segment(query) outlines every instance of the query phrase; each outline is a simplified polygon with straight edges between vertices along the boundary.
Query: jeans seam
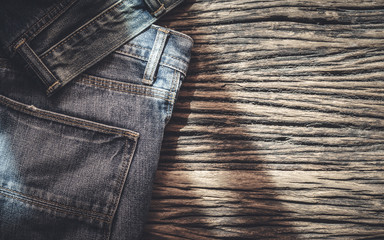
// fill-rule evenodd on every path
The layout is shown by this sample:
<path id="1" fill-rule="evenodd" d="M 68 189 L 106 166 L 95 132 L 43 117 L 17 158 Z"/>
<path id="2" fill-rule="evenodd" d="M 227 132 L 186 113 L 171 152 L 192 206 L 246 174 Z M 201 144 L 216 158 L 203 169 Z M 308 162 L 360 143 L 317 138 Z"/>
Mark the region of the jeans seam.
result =
<path id="1" fill-rule="evenodd" d="M 124 89 L 119 89 L 113 88 L 103 85 L 93 83 L 89 82 L 83 82 L 83 83 L 98 87 L 104 88 L 106 89 L 115 91 L 125 93 L 131 93 L 146 96 L 152 97 L 167 101 L 171 101 L 171 99 L 169 98 L 165 98 L 157 96 L 150 94 L 146 94 L 141 92 L 137 92 Z"/>
<path id="2" fill-rule="evenodd" d="M 58 79 L 57 81 L 55 81 L 51 86 L 50 85 L 46 91 L 48 94 L 52 92 L 55 88 L 56 86 L 57 85 L 61 83 Z"/>
<path id="3" fill-rule="evenodd" d="M 124 162 L 124 166 L 123 164 L 122 169 L 118 179 L 117 178 L 116 191 L 117 193 L 114 199 L 113 204 L 114 208 L 112 213 L 110 215 L 114 217 L 118 207 L 118 204 L 120 201 L 124 185 L 128 176 L 129 171 L 131 163 L 133 158 L 134 152 L 136 148 L 136 142 L 135 145 L 134 144 L 132 152 L 130 155 L 129 152 L 128 147 L 129 143 L 127 139 L 125 143 L 126 145 L 126 151 L 124 157 L 127 160 L 125 161 Z M 111 221 L 112 223 L 112 218 Z"/>
<path id="4" fill-rule="evenodd" d="M 83 80 L 95 81 L 93 82 L 98 82 L 103 85 L 108 87 L 106 83 L 108 83 L 111 85 L 116 85 L 113 89 L 117 88 L 118 90 L 121 86 L 126 89 L 133 89 L 132 91 L 145 94 L 145 91 L 148 91 L 153 94 L 156 95 L 156 94 L 163 97 L 164 98 L 168 98 L 168 94 L 169 95 L 167 90 L 158 89 L 151 87 L 146 86 L 144 85 L 140 85 L 129 83 L 121 82 L 107 79 L 94 76 L 84 76 Z"/>
<path id="5" fill-rule="evenodd" d="M 41 79 L 46 86 L 48 86 L 50 85 L 46 80 L 42 74 L 40 73 L 39 68 L 35 67 L 35 63 L 34 65 L 22 50 L 19 53 L 22 57 L 32 69 L 39 77 L 39 79 Z M 53 76 L 53 74 L 48 70 L 47 70 L 45 65 L 38 62 L 36 63 L 42 66 L 45 72 L 49 75 Z M 19 43 L 17 44 L 17 48 L 18 50 L 20 46 L 24 44 L 26 44 L 25 41 L 25 39 L 24 39 Z M 37 55 L 31 50 L 30 52 L 37 57 Z M 29 51 L 29 47 L 27 44 L 26 46 Z"/>
<path id="6" fill-rule="evenodd" d="M 193 39 L 187 35 L 185 35 L 182 33 L 180 33 L 174 30 L 170 29 L 170 34 L 172 35 L 174 35 L 172 34 L 177 35 L 181 37 L 190 41 L 192 40 L 193 42 Z M 159 26 L 155 26 L 151 25 L 151 28 L 155 29 L 162 28 Z"/>
<path id="7" fill-rule="evenodd" d="M 152 13 L 152 15 L 155 15 L 159 12 L 163 10 L 166 10 L 165 6 L 163 5 L 165 4 L 161 4 L 161 5 L 157 10 Z"/>
<path id="8" fill-rule="evenodd" d="M 142 49 L 143 50 L 151 51 L 151 49 L 144 47 L 129 43 L 125 44 L 125 46 L 129 46 Z M 190 64 L 188 62 L 184 61 L 184 60 L 170 55 L 165 53 L 161 54 L 168 57 L 169 57 L 182 62 L 186 64 Z M 127 53 L 129 53 L 123 50 L 117 50 L 115 51 L 119 51 Z"/>
<path id="9" fill-rule="evenodd" d="M 126 170 L 128 167 L 129 166 L 128 161 L 124 161 L 128 154 L 128 150 L 123 156 L 123 165 L 121 170 L 119 176 L 116 181 L 115 188 L 114 192 L 119 192 L 119 194 L 115 194 L 115 195 L 112 201 L 112 206 L 116 206 L 117 208 L 117 204 L 120 194 L 120 192 L 123 180 L 124 180 L 124 176 L 123 176 L 126 171 Z M 125 149 L 127 149 L 129 144 L 128 145 L 128 141 L 126 138 L 125 145 Z M 110 214 L 111 216 L 114 215 L 114 211 L 111 213 Z"/>
<path id="10" fill-rule="evenodd" d="M 94 64 L 101 59 L 112 52 L 122 44 L 120 38 L 113 43 L 117 43 L 107 50 L 101 55 L 97 58 L 96 58 L 92 61 L 88 62 L 87 64 L 83 66 L 78 70 L 73 73 L 73 74 L 61 81 L 64 84 L 69 81 L 76 76 L 80 74 L 86 70 L 90 66 Z M 144 29 L 140 29 L 136 32 L 135 32 L 127 38 L 125 39 L 130 39 L 128 38 L 134 36 L 138 33 Z"/>
<path id="11" fill-rule="evenodd" d="M 132 53 L 120 50 L 117 50 L 114 52 L 125 56 L 137 58 L 138 59 L 146 62 L 147 60 L 146 58 Z M 164 63 L 161 62 L 158 64 L 181 72 L 185 75 L 186 75 L 185 71 L 182 70 L 174 66 Z M 183 61 L 183 60 L 172 57 L 173 58 L 179 60 Z M 167 57 L 171 57 L 172 56 L 167 55 Z"/>
<path id="12" fill-rule="evenodd" d="M 174 70 L 173 79 L 172 78 L 171 88 L 171 92 L 175 92 L 176 90 L 176 86 L 178 75 L 176 70 Z"/>
<path id="13" fill-rule="evenodd" d="M 176 90 L 177 83 L 178 73 L 175 69 L 174 72 L 171 84 L 171 92 L 175 92 Z M 170 101 L 168 105 L 166 117 L 167 120 L 165 121 L 169 121 L 171 117 L 172 113 L 173 105 L 174 105 L 174 101 Z"/>
<path id="14" fill-rule="evenodd" d="M 92 130 L 111 134 L 115 134 L 124 136 L 128 137 L 132 137 L 136 139 L 139 135 L 136 133 L 132 133 L 127 130 L 121 129 L 115 129 L 111 127 L 99 125 L 99 123 L 84 122 L 88 120 L 73 119 L 72 117 L 62 115 L 61 117 L 56 113 L 42 112 L 46 110 L 38 109 L 32 106 L 31 109 L 27 109 L 27 106 L 23 106 L 23 104 L 11 102 L 14 100 L 8 100 L 3 96 L 0 95 L 0 103 L 1 103 L 14 109 L 30 115 L 38 117 L 55 121 L 55 120 L 61 123 L 68 124 L 72 126 L 77 126 L 77 127 L 81 126 L 87 129 L 92 129 Z"/>
<path id="15" fill-rule="evenodd" d="M 160 36 L 159 32 L 157 32 L 155 42 L 153 48 L 158 47 L 156 46 L 161 46 L 160 49 L 153 53 L 154 49 L 152 49 L 148 60 L 147 64 L 152 62 L 154 58 L 155 60 L 155 66 L 151 66 L 153 64 L 147 65 L 145 70 L 147 70 L 149 66 L 150 68 L 150 73 L 146 73 L 148 72 L 144 70 L 144 77 L 143 81 L 147 82 L 148 84 L 152 85 L 156 78 L 155 73 L 157 70 L 165 47 L 165 43 L 169 37 L 168 33 L 170 32 L 162 30 L 163 34 L 162 35 L 166 34 L 166 35 L 162 37 L 161 42 L 158 42 L 158 39 Z M 149 76 L 150 79 L 145 79 Z M 158 31 L 160 31 L 159 28 Z"/>
<path id="16" fill-rule="evenodd" d="M 85 217 L 97 220 L 108 223 L 111 221 L 111 216 L 106 214 L 99 213 L 78 208 L 72 207 L 54 202 L 53 201 L 49 201 L 33 196 L 9 189 L 8 188 L 0 187 L 0 188 L 4 193 L 0 192 L 0 194 L 4 196 L 5 197 L 14 199 L 23 202 L 33 204 L 39 206 L 43 208 L 48 208 L 59 212 L 76 215 L 79 216 L 85 216 Z M 16 195 L 17 196 L 8 195 L 4 192 L 10 192 Z M 97 216 L 89 216 L 86 214 L 92 214 Z M 51 205 L 49 206 L 45 206 L 44 204 Z M 104 218 L 108 219 L 106 220 L 102 219 Z M 39 201 L 43 203 L 36 202 Z M 58 208 L 62 208 L 63 209 L 58 209 Z"/>
<path id="17" fill-rule="evenodd" d="M 44 54 L 41 58 L 42 59 L 43 59 L 49 55 L 59 47 L 60 47 L 70 40 L 74 37 L 81 33 L 81 32 L 85 30 L 91 26 L 98 20 L 103 17 L 110 12 L 116 8 L 123 4 L 122 0 L 121 2 L 117 3 L 109 9 L 100 15 L 96 17 L 90 22 L 85 25 L 84 25 L 70 36 L 56 45 L 55 47 Z"/>
<path id="18" fill-rule="evenodd" d="M 152 97 L 161 99 L 167 101 L 171 101 L 174 99 L 173 98 L 169 92 L 165 90 L 155 89 L 145 86 L 137 85 L 128 83 L 120 82 L 116 82 L 113 80 L 106 79 L 92 76 L 84 76 L 83 78 L 78 81 L 79 82 L 92 85 L 97 87 L 101 87 L 107 89 L 120 92 L 138 94 Z M 149 94 L 144 92 L 149 90 Z M 112 87 L 108 86 L 107 83 L 112 86 Z"/>
<path id="19" fill-rule="evenodd" d="M 133 147 L 132 145 L 132 150 L 131 154 L 128 148 L 129 144 L 128 138 L 127 140 L 126 138 L 125 145 L 125 149 L 126 151 L 123 157 L 125 160 L 122 167 L 121 172 L 116 182 L 117 182 L 116 187 L 116 194 L 113 200 L 113 205 L 111 216 L 109 229 L 105 234 L 105 239 L 108 240 L 110 237 L 112 226 L 113 219 L 115 215 L 120 201 L 124 186 L 128 176 L 130 167 L 133 160 L 135 150 L 136 150 L 137 141 L 135 141 Z"/>
<path id="20" fill-rule="evenodd" d="M 146 58 L 135 54 L 120 50 L 116 50 L 115 52 L 122 55 L 126 56 L 135 57 L 143 61 L 147 61 L 147 59 Z"/>
<path id="21" fill-rule="evenodd" d="M 114 182 L 114 190 L 112 191 L 113 197 L 112 201 L 107 205 L 108 211 L 107 213 L 103 213 L 92 211 L 70 206 L 41 198 L 6 188 L 0 186 L 0 190 L 3 190 L 2 195 L 24 202 L 32 204 L 44 208 L 48 208 L 58 212 L 82 216 L 93 219 L 99 220 L 105 222 L 110 223 L 113 216 L 117 208 L 117 202 L 120 197 L 124 179 L 124 174 L 127 175 L 129 170 L 130 163 L 132 160 L 134 149 L 131 154 L 128 149 L 130 139 L 134 141 L 134 146 L 136 146 L 138 135 L 137 133 L 134 138 L 124 135 L 125 141 L 125 153 L 122 157 L 122 161 L 121 172 L 118 178 Z M 31 115 L 51 119 L 57 119 L 60 117 L 54 117 L 50 114 L 45 113 L 38 109 L 32 106 L 28 107 L 27 105 L 22 104 L 9 100 L 5 97 L 0 95 L 0 103 L 13 109 Z M 102 126 L 97 126 L 97 124 L 92 124 L 91 128 L 97 128 L 98 131 L 111 133 L 115 133 L 117 129 L 108 129 Z M 62 118 L 61 121 L 65 122 L 75 119 L 66 119 Z M 80 125 L 84 125 L 84 123 L 79 122 Z M 41 116 L 45 114 L 47 116 Z M 10 194 L 6 194 L 7 191 Z"/>

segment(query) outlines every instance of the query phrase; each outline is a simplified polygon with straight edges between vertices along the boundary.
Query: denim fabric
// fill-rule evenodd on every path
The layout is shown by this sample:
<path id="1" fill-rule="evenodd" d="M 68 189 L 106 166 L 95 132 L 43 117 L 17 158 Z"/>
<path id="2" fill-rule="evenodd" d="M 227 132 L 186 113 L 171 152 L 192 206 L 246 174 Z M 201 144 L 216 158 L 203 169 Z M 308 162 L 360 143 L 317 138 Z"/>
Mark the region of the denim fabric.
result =
<path id="1" fill-rule="evenodd" d="M 52 239 L 88 240 L 107 239 L 116 240 L 140 238 L 151 196 L 152 184 L 158 161 L 164 128 L 170 117 L 176 97 L 187 70 L 192 42 L 188 36 L 154 25 L 117 49 L 69 83 L 49 98 L 24 71 L 7 58 L 0 58 L 0 240 L 26 239 L 31 240 Z"/>
<path id="2" fill-rule="evenodd" d="M 0 11 L 0 45 L 9 57 L 19 64 L 27 67 L 40 80 L 48 95 L 52 94 L 91 66 L 99 61 L 124 43 L 131 39 L 153 23 L 160 17 L 179 4 L 183 0 L 56 0 L 11 0 L 13 1 L 2 1 Z"/>

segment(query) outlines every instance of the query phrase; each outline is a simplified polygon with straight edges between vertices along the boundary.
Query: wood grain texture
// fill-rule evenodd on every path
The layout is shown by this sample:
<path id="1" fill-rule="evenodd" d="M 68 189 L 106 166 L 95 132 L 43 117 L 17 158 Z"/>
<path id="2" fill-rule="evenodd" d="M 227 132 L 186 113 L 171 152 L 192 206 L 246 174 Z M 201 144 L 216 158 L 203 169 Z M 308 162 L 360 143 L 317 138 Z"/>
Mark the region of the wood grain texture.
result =
<path id="1" fill-rule="evenodd" d="M 166 130 L 149 218 L 145 233 L 146 239 L 384 239 L 384 1 L 346 0 L 301 1 L 185 0 L 184 4 L 173 11 L 158 24 L 181 31 L 191 36 L 195 41 L 189 73 L 182 87 L 172 120 Z"/>

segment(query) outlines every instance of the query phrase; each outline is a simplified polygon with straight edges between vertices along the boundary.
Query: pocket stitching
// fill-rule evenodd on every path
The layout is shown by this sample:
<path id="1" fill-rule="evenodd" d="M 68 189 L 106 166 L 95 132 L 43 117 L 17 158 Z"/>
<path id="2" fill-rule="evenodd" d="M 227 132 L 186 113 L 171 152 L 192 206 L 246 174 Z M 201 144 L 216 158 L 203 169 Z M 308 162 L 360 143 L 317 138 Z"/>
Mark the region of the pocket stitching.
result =
<path id="1" fill-rule="evenodd" d="M 17 111 L 23 112 L 23 113 L 48 120 L 52 120 L 60 123 L 67 124 L 71 126 L 83 127 L 83 128 L 92 130 L 106 133 L 115 134 L 131 137 L 135 140 L 138 138 L 139 134 L 128 130 L 111 127 L 98 123 L 94 123 L 84 120 L 73 117 L 66 116 L 58 113 L 54 113 L 31 106 L 26 105 L 22 103 L 12 100 L 4 96 L 0 95 L 0 102 L 9 107 Z"/>
<path id="2" fill-rule="evenodd" d="M 1 195 L 17 200 L 44 208 L 52 209 L 54 211 L 75 215 L 98 220 L 103 222 L 110 223 L 113 216 L 118 206 L 118 199 L 121 197 L 122 187 L 129 171 L 139 135 L 138 133 L 128 130 L 105 125 L 98 123 L 89 122 L 86 120 L 51 112 L 37 108 L 32 105 L 27 105 L 11 99 L 0 94 L 0 104 L 25 114 L 47 120 L 55 121 L 59 123 L 91 130 L 98 132 L 119 135 L 125 138 L 124 145 L 125 153 L 122 157 L 123 162 L 120 168 L 120 172 L 118 178 L 114 181 L 116 186 L 113 192 L 115 196 L 113 198 L 108 209 L 107 213 L 96 212 L 55 202 L 6 188 L 0 186 Z M 129 150 L 129 140 L 133 140 L 132 151 Z M 9 192 L 9 194 L 5 194 L 4 192 Z M 97 216 L 89 216 L 93 214 Z"/>
<path id="3" fill-rule="evenodd" d="M 88 85 L 104 88 L 110 90 L 119 92 L 136 94 L 146 96 L 148 96 L 164 100 L 170 102 L 174 101 L 174 97 L 173 93 L 168 91 L 159 89 L 155 89 L 145 86 L 137 85 L 129 83 L 120 82 L 108 79 L 88 75 L 84 75 L 83 78 L 79 79 L 78 83 L 82 83 Z"/>
<path id="4" fill-rule="evenodd" d="M 131 154 L 130 155 L 128 150 L 125 154 L 127 156 L 131 156 L 125 161 L 124 161 L 121 171 L 117 180 L 115 181 L 117 182 L 116 186 L 116 190 L 115 190 L 117 193 L 114 197 L 111 210 L 112 211 L 109 215 L 112 217 L 115 213 L 117 209 L 119 200 L 121 197 L 124 184 L 125 180 L 126 182 L 127 177 L 130 167 L 133 157 L 133 153 Z M 127 138 L 125 142 L 126 148 L 126 150 L 129 143 Z M 136 146 L 137 142 L 135 142 L 135 146 L 133 146 L 133 149 L 136 149 Z"/>

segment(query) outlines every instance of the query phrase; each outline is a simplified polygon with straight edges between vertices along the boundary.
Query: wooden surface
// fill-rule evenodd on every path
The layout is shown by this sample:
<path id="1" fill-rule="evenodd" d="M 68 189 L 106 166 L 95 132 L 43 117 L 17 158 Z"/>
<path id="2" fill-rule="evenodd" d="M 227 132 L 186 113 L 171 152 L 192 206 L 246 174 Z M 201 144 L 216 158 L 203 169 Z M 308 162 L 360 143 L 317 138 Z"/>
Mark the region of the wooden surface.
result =
<path id="1" fill-rule="evenodd" d="M 183 32 L 193 37 L 195 44 L 188 77 L 184 83 L 171 121 L 166 131 L 146 232 L 145 239 L 384 239 L 384 1 L 346 0 L 322 1 L 269 1 L 217 0 L 211 1 L 188 0 L 157 23 Z"/>

